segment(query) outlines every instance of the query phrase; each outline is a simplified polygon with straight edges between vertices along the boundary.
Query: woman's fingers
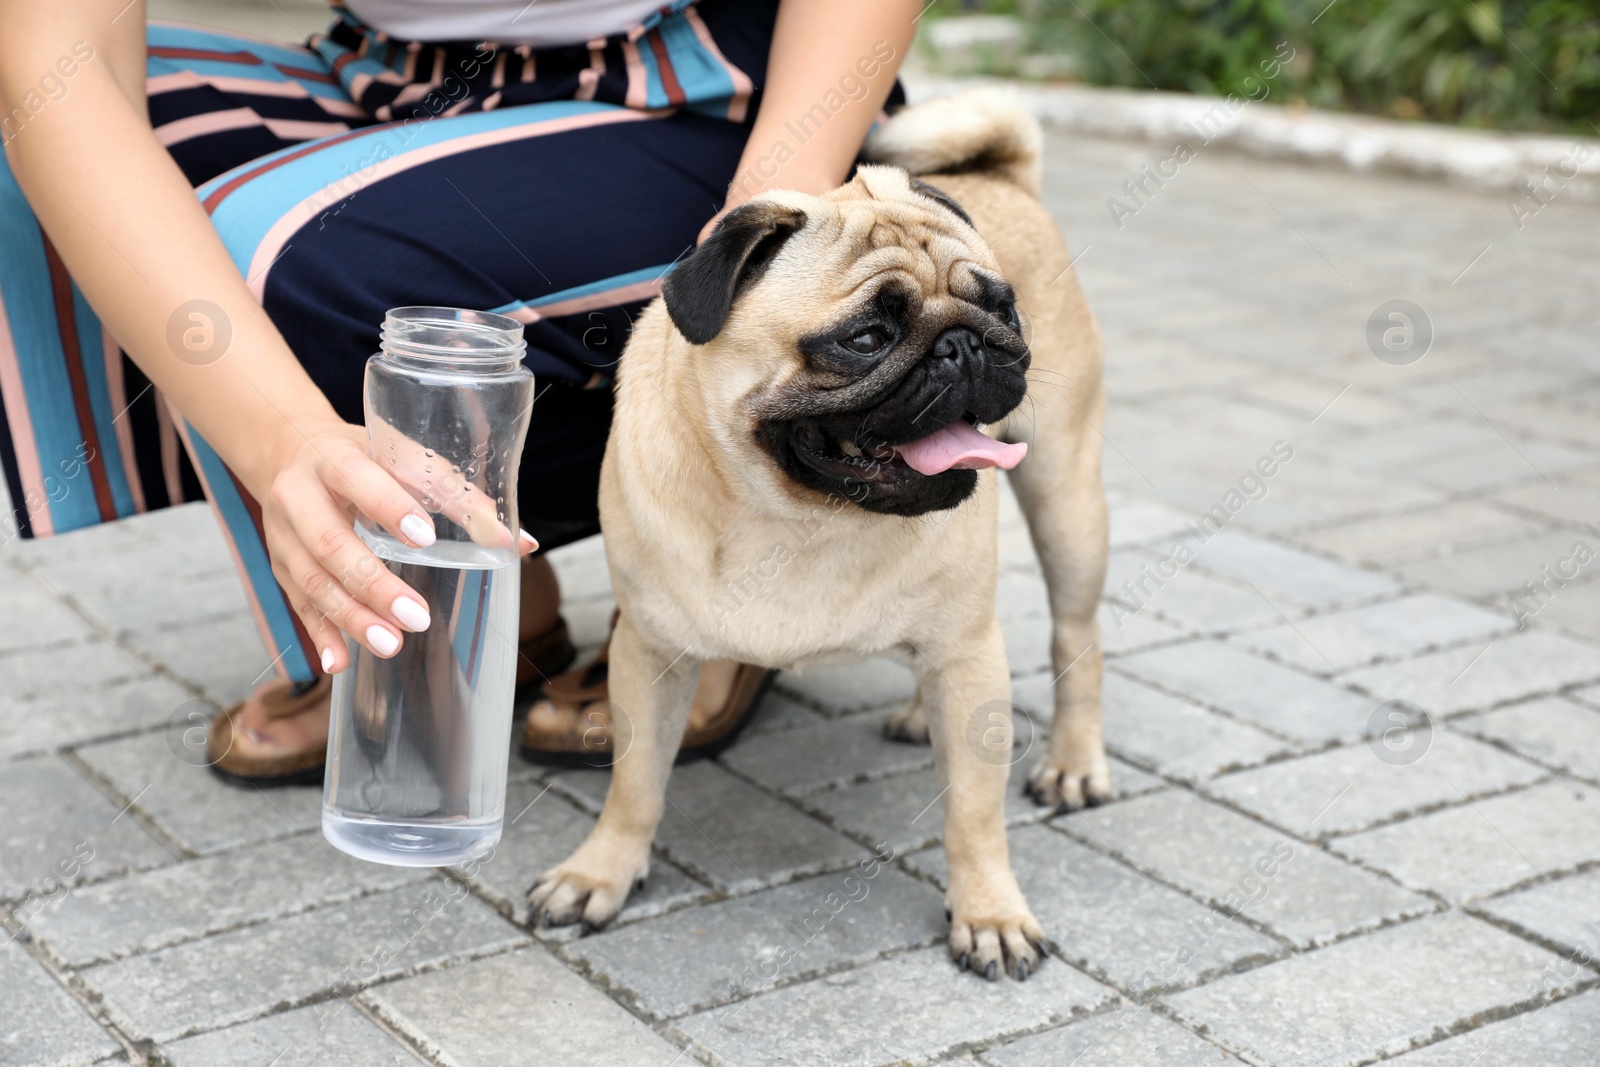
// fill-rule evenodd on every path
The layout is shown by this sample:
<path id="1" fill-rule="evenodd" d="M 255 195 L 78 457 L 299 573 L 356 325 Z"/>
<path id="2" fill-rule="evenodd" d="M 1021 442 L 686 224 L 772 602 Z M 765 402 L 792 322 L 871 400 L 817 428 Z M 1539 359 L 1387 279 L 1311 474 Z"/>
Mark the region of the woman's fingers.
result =
<path id="1" fill-rule="evenodd" d="M 327 674 L 336 674 L 350 665 L 343 634 L 335 624 L 306 598 L 290 592 L 290 605 L 300 619 L 308 635 L 318 651 L 322 670 Z M 280 564 L 278 553 L 272 553 L 272 569 L 275 577 L 287 593 L 295 589 L 288 570 Z"/>
<path id="2" fill-rule="evenodd" d="M 518 550 L 518 538 L 500 516 L 501 504 L 474 479 L 482 480 L 484 460 L 456 462 L 425 447 L 379 419 L 368 417 L 372 449 L 384 462 L 367 462 L 367 472 L 347 458 L 341 458 L 338 466 L 350 468 L 346 472 L 352 490 L 375 473 L 390 481 L 412 500 L 409 506 L 441 515 L 465 529 L 473 542 L 484 547 Z M 382 515 L 368 510 L 366 504 L 356 501 L 362 512 L 394 529 Z"/>
<path id="3" fill-rule="evenodd" d="M 320 615 L 382 657 L 398 652 L 404 631 L 424 631 L 431 622 L 424 598 L 399 578 L 356 535 L 347 514 L 312 471 L 287 471 L 274 483 L 266 530 L 275 573 L 301 616 Z"/>
<path id="4" fill-rule="evenodd" d="M 351 636 L 370 651 L 384 659 L 393 656 L 402 644 L 401 629 L 382 617 L 346 591 L 340 581 L 316 560 L 297 537 L 278 544 L 273 553 L 274 574 L 289 595 L 292 607 L 304 622 L 317 645 L 326 670 L 334 674 L 348 665 L 340 631 Z"/>
<path id="5" fill-rule="evenodd" d="M 435 544 L 436 534 L 430 517 L 410 491 L 367 455 L 364 449 L 354 441 L 341 438 L 339 444 L 320 450 L 321 461 L 318 466 L 324 482 L 332 492 L 351 503 L 364 515 L 377 522 L 392 535 L 412 547 L 425 548 Z"/>

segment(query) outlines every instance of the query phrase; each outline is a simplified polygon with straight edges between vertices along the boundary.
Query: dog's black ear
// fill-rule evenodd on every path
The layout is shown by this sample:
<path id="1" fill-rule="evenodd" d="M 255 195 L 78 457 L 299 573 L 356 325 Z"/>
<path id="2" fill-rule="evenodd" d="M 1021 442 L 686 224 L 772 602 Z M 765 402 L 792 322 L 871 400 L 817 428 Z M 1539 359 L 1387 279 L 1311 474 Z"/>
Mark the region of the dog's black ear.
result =
<path id="1" fill-rule="evenodd" d="M 801 210 L 754 202 L 727 213 L 704 243 L 668 275 L 661 292 L 671 321 L 692 344 L 707 344 L 722 330 L 736 297 L 758 278 L 786 240 L 806 224 L 806 215 Z"/>
<path id="2" fill-rule="evenodd" d="M 956 200 L 934 185 L 913 177 L 910 181 L 910 189 L 939 203 L 961 219 L 968 225 L 976 228 L 972 219 Z"/>

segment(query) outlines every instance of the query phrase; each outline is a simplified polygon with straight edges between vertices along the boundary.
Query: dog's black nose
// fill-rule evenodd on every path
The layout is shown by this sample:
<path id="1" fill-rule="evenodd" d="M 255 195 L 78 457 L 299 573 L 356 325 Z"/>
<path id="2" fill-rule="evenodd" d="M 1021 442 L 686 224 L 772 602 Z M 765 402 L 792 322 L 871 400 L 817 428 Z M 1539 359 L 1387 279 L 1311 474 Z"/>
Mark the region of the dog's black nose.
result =
<path id="1" fill-rule="evenodd" d="M 936 358 L 957 361 L 968 359 L 981 354 L 984 346 L 983 339 L 976 331 L 966 326 L 955 326 L 947 329 L 937 336 L 932 347 L 932 355 Z"/>

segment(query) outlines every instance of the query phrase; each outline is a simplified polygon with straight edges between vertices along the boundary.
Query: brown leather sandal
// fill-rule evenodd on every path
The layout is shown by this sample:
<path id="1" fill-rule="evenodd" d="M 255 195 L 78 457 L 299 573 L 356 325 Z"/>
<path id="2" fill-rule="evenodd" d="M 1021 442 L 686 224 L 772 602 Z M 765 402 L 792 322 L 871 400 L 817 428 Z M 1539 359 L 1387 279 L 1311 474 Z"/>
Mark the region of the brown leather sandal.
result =
<path id="1" fill-rule="evenodd" d="M 544 698 L 533 705 L 525 722 L 520 747 L 522 758 L 537 764 L 571 767 L 610 767 L 613 757 L 610 708 L 608 692 L 609 640 L 589 663 L 551 679 L 543 688 Z M 778 672 L 747 664 L 736 664 L 728 693 L 721 706 L 702 716 L 692 715 L 675 762 L 684 763 L 716 756 L 734 742 L 753 717 Z"/>
<path id="2" fill-rule="evenodd" d="M 259 706 L 268 720 L 289 718 L 308 713 L 329 714 L 332 676 L 322 675 L 310 683 L 276 680 L 257 687 L 245 700 L 216 716 L 208 727 L 207 750 L 210 770 L 225 781 L 240 786 L 251 785 L 264 788 L 321 783 L 324 771 L 325 748 L 313 748 L 277 756 L 246 756 L 234 750 L 237 720 L 248 707 Z"/>
<path id="3" fill-rule="evenodd" d="M 207 731 L 207 755 L 209 766 L 217 776 L 233 785 L 267 787 L 322 783 L 325 773 L 325 747 L 315 747 L 299 752 L 268 757 L 246 756 L 235 750 L 236 722 L 248 706 L 260 707 L 268 721 L 312 713 L 328 714 L 331 703 L 331 677 L 323 674 L 310 683 L 275 681 L 260 686 L 243 701 L 214 717 Z M 551 630 L 519 643 L 517 682 L 518 686 L 556 674 L 569 666 L 576 655 L 565 620 L 559 617 Z"/>

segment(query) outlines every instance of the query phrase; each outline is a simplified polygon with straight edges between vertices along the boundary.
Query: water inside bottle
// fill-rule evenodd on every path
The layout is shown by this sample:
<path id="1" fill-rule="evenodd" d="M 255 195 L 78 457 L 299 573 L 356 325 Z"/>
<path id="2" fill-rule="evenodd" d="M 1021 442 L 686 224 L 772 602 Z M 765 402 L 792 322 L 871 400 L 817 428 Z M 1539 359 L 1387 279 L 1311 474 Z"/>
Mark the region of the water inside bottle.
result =
<path id="1" fill-rule="evenodd" d="M 323 834 L 341 850 L 371 861 L 404 866 L 442 866 L 482 857 L 501 835 L 513 703 L 520 569 L 515 561 L 494 566 L 450 565 L 389 558 L 389 546 L 365 537 L 390 570 L 425 598 L 432 620 L 428 631 L 406 634 L 399 654 L 386 660 L 347 640 L 353 665 L 335 678 L 323 813 Z"/>

